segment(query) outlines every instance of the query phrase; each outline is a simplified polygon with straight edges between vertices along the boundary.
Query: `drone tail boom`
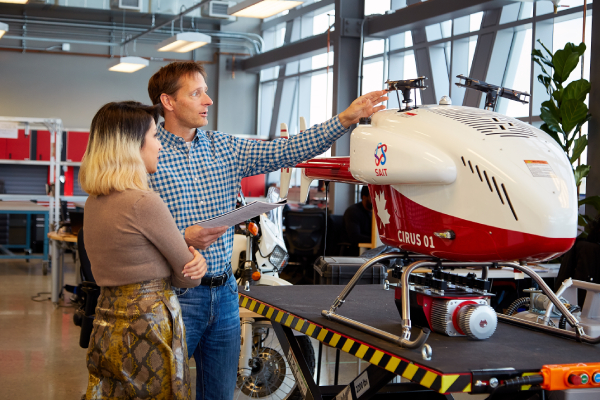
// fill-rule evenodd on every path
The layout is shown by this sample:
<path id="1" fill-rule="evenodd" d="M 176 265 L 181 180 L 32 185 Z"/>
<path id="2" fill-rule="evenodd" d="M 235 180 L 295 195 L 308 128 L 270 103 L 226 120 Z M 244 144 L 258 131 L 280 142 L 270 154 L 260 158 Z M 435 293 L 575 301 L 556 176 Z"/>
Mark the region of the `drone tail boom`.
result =
<path id="1" fill-rule="evenodd" d="M 350 157 L 331 157 L 327 158 L 316 158 L 299 164 L 295 167 L 302 168 L 301 181 L 300 202 L 307 202 L 310 183 L 315 180 L 322 180 L 353 184 L 359 184 L 364 183 L 353 177 L 350 171 Z"/>

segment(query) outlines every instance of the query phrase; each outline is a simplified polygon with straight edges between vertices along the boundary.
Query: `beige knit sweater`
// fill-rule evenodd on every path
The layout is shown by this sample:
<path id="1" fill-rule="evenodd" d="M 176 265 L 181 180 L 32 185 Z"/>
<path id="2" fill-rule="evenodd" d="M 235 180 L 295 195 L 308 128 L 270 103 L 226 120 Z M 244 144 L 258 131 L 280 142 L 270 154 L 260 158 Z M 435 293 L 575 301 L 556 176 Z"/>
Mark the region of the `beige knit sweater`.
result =
<path id="1" fill-rule="evenodd" d="M 183 288 L 199 286 L 201 279 L 193 280 L 182 275 L 182 268 L 193 258 L 167 207 L 158 194 L 153 192 L 130 189 L 122 192 L 115 191 L 108 195 L 90 196 L 85 204 L 84 223 L 84 241 L 96 283 L 100 286 L 120 286 L 154 279 L 171 277 L 173 286 Z"/>

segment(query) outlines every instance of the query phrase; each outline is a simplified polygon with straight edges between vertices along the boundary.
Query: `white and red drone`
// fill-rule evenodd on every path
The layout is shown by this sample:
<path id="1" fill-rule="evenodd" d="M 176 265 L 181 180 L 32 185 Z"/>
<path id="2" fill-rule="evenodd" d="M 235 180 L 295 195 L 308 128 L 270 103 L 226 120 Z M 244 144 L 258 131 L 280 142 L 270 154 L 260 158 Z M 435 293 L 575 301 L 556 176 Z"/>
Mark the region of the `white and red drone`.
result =
<path id="1" fill-rule="evenodd" d="M 302 169 L 301 198 L 306 198 L 310 181 L 325 180 L 355 184 L 367 184 L 373 201 L 379 235 L 383 243 L 404 250 L 456 261 L 493 262 L 520 260 L 524 262 L 549 260 L 565 252 L 573 245 L 577 231 L 578 202 L 571 164 L 561 147 L 547 133 L 520 121 L 492 111 L 498 96 L 524 102 L 523 97 L 528 95 L 459 76 L 466 81 L 460 85 L 487 92 L 486 110 L 452 105 L 448 98 L 443 98 L 438 105 L 410 106 L 410 91 L 422 88 L 424 78 L 387 82 L 389 90 L 403 91 L 405 107 L 377 112 L 370 121 L 360 124 L 352 133 L 350 141 L 350 156 L 312 159 L 297 166 Z M 287 192 L 287 187 L 282 187 L 282 198 Z"/>

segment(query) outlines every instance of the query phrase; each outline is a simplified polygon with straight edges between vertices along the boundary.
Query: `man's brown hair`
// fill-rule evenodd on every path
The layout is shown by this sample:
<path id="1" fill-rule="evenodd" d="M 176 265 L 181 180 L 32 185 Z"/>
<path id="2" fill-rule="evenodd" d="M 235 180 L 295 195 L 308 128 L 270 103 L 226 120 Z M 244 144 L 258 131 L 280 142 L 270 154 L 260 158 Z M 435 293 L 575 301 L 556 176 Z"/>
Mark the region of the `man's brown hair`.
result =
<path id="1" fill-rule="evenodd" d="M 148 92 L 151 100 L 154 105 L 161 104 L 160 97 L 163 93 L 169 95 L 173 95 L 178 91 L 181 86 L 180 77 L 196 73 L 200 73 L 205 79 L 207 75 L 202 63 L 193 61 L 179 61 L 177 62 L 173 62 L 163 67 L 150 78 L 148 86 Z M 162 107 L 160 110 L 162 115 Z"/>

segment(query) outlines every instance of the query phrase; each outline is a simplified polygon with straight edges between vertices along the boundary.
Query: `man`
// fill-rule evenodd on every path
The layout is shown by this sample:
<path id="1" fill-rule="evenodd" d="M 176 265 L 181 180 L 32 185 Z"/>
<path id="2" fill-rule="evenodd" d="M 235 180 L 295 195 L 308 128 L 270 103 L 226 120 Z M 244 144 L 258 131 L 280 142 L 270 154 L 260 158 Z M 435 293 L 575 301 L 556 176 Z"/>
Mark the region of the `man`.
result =
<path id="1" fill-rule="evenodd" d="M 231 400 L 235 388 L 240 342 L 240 333 L 237 288 L 230 266 L 234 229 L 225 227 L 205 229 L 193 224 L 198 221 L 217 216 L 233 209 L 244 177 L 275 171 L 283 167 L 289 167 L 323 153 L 357 121 L 385 107 L 376 105 L 387 99 L 385 91 L 373 92 L 354 101 L 350 107 L 338 116 L 288 139 L 268 142 L 243 139 L 218 132 L 206 131 L 198 129 L 208 124 L 208 109 L 213 103 L 207 93 L 206 74 L 201 64 L 190 61 L 172 63 L 160 69 L 150 80 L 148 90 L 153 104 L 162 104 L 165 121 L 157 127 L 159 138 L 163 146 L 157 172 L 150 178 L 153 187 L 166 203 L 187 243 L 201 250 L 209 268 L 199 287 L 191 289 L 174 289 L 179 298 L 186 330 L 188 351 L 196 360 L 196 400 Z"/>
<path id="2" fill-rule="evenodd" d="M 347 241 L 353 246 L 351 255 L 358 255 L 359 250 L 356 246 L 360 243 L 371 243 L 372 219 L 372 210 L 373 208 L 368 188 L 366 185 L 361 188 L 361 201 L 349 207 L 344 214 L 344 226 L 347 237 Z"/>

